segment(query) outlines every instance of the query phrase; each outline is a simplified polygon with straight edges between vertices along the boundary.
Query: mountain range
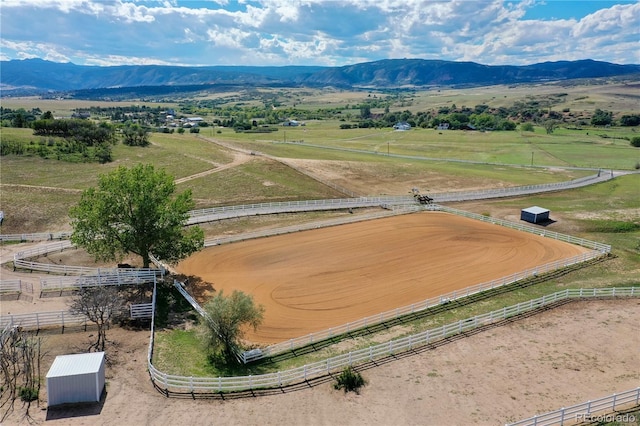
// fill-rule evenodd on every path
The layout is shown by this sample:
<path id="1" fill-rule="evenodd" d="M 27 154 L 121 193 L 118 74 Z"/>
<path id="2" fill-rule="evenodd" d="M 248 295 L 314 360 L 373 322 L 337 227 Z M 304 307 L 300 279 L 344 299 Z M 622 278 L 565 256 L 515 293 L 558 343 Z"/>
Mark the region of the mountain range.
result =
<path id="1" fill-rule="evenodd" d="M 414 59 L 393 59 L 336 67 L 306 66 L 213 66 L 192 67 L 186 66 L 142 65 L 115 66 L 101 67 L 52 62 L 40 59 L 0 61 L 0 85 L 3 95 L 14 95 L 27 93 L 58 92 L 99 89 L 134 87 L 182 86 L 213 85 L 276 86 L 301 86 L 351 88 L 379 88 L 384 89 L 435 86 L 478 86 L 621 76 L 636 74 L 640 75 L 640 65 L 624 65 L 591 60 L 547 62 L 522 66 L 498 65 L 484 65 L 480 63 Z"/>

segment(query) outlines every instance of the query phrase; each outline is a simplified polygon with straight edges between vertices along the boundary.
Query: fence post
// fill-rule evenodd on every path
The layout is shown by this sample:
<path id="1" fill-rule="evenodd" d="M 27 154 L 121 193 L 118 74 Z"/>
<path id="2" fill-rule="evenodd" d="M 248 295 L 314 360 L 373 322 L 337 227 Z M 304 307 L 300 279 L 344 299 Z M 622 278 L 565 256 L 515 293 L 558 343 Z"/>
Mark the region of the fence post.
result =
<path id="1" fill-rule="evenodd" d="M 304 380 L 306 381 L 307 379 L 307 366 L 305 363 L 303 371 Z"/>
<path id="2" fill-rule="evenodd" d="M 565 414 L 565 408 L 563 408 L 565 407 L 561 408 L 561 414 L 560 425 L 562 426 L 564 424 Z"/>
<path id="3" fill-rule="evenodd" d="M 281 373 L 282 372 L 278 371 L 277 374 L 278 385 L 281 386 L 282 386 Z"/>
<path id="4" fill-rule="evenodd" d="M 617 396 L 614 392 L 613 397 L 612 406 L 612 410 L 615 411 L 616 406 L 616 402 Z"/>

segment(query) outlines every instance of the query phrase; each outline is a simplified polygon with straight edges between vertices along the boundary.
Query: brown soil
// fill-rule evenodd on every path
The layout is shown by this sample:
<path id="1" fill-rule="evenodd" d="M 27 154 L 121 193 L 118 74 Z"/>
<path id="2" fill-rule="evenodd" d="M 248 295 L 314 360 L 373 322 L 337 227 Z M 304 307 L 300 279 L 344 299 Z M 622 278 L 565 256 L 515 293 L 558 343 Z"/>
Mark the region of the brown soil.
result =
<path id="1" fill-rule="evenodd" d="M 31 407 L 32 422 L 56 425 L 176 425 L 180 424 L 203 425 L 217 424 L 234 425 L 281 424 L 292 425 L 379 425 L 402 424 L 461 425 L 465 424 L 497 425 L 637 387 L 640 380 L 640 359 L 637 355 L 640 339 L 635 326 L 640 320 L 640 302 L 636 299 L 623 300 L 576 302 L 448 342 L 435 348 L 389 359 L 361 372 L 368 382 L 359 395 L 334 390 L 330 378 L 264 395 L 260 394 L 195 400 L 167 398 L 154 389 L 146 372 L 146 355 L 149 331 L 110 330 L 107 337 L 116 343 L 109 346 L 108 355 L 112 363 L 107 369 L 107 393 L 102 404 L 46 409 L 46 388 L 42 391 L 40 407 Z M 85 347 L 92 333 L 45 334 L 44 339 L 50 354 L 44 365 L 45 373 L 55 355 L 71 353 Z M 17 409 L 5 424 L 28 424 Z"/>
<path id="2" fill-rule="evenodd" d="M 181 262 L 176 269 L 181 273 L 204 281 L 208 288 L 228 294 L 237 289 L 252 295 L 257 303 L 265 306 L 264 323 L 255 331 L 249 331 L 246 338 L 255 343 L 274 343 L 306 335 L 452 292 L 586 252 L 584 248 L 539 236 L 440 212 L 428 212 L 362 222 L 208 248 Z M 192 290 L 204 301 L 211 297 L 211 292 L 196 288 Z"/>

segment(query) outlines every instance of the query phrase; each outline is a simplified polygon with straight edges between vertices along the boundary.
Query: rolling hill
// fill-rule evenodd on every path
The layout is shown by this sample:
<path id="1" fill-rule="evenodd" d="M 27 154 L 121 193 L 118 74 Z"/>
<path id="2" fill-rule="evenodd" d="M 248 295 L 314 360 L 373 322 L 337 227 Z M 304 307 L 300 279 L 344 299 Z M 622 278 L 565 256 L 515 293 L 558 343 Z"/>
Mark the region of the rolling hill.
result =
<path id="1" fill-rule="evenodd" d="M 476 86 L 496 84 L 509 84 L 587 78 L 609 77 L 640 74 L 640 65 L 623 65 L 589 60 L 548 62 L 523 66 L 492 66 L 469 62 L 460 62 L 414 59 L 393 59 L 336 67 L 302 66 L 263 67 L 251 66 L 219 66 L 197 67 L 146 65 L 98 67 L 46 61 L 39 59 L 0 61 L 0 84 L 3 96 L 28 93 L 59 92 L 113 88 L 206 85 L 281 86 L 311 86 L 316 87 L 331 86 L 343 88 L 391 88 L 437 86 Z"/>

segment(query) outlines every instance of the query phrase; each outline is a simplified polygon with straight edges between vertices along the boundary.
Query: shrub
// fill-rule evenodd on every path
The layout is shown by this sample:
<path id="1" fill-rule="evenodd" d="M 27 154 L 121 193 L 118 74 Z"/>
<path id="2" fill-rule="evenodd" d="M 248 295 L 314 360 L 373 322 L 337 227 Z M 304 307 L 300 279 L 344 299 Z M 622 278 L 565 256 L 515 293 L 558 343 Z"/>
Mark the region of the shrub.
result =
<path id="1" fill-rule="evenodd" d="M 38 399 L 38 396 L 39 392 L 37 388 L 27 387 L 20 387 L 19 390 L 20 399 L 25 402 L 28 402 L 33 401 Z"/>
<path id="2" fill-rule="evenodd" d="M 358 393 L 360 388 L 366 384 L 366 382 L 360 373 L 356 371 L 350 366 L 342 371 L 340 375 L 336 378 L 336 382 L 333 387 L 338 390 L 340 389 L 344 389 L 345 393 L 351 391 Z"/>
<path id="3" fill-rule="evenodd" d="M 640 136 L 635 136 L 631 138 L 630 144 L 635 147 L 640 147 Z"/>
<path id="4" fill-rule="evenodd" d="M 521 126 L 521 130 L 524 131 L 528 131 L 532 132 L 534 131 L 534 127 L 532 123 L 526 122 L 528 123 L 522 123 Z"/>

